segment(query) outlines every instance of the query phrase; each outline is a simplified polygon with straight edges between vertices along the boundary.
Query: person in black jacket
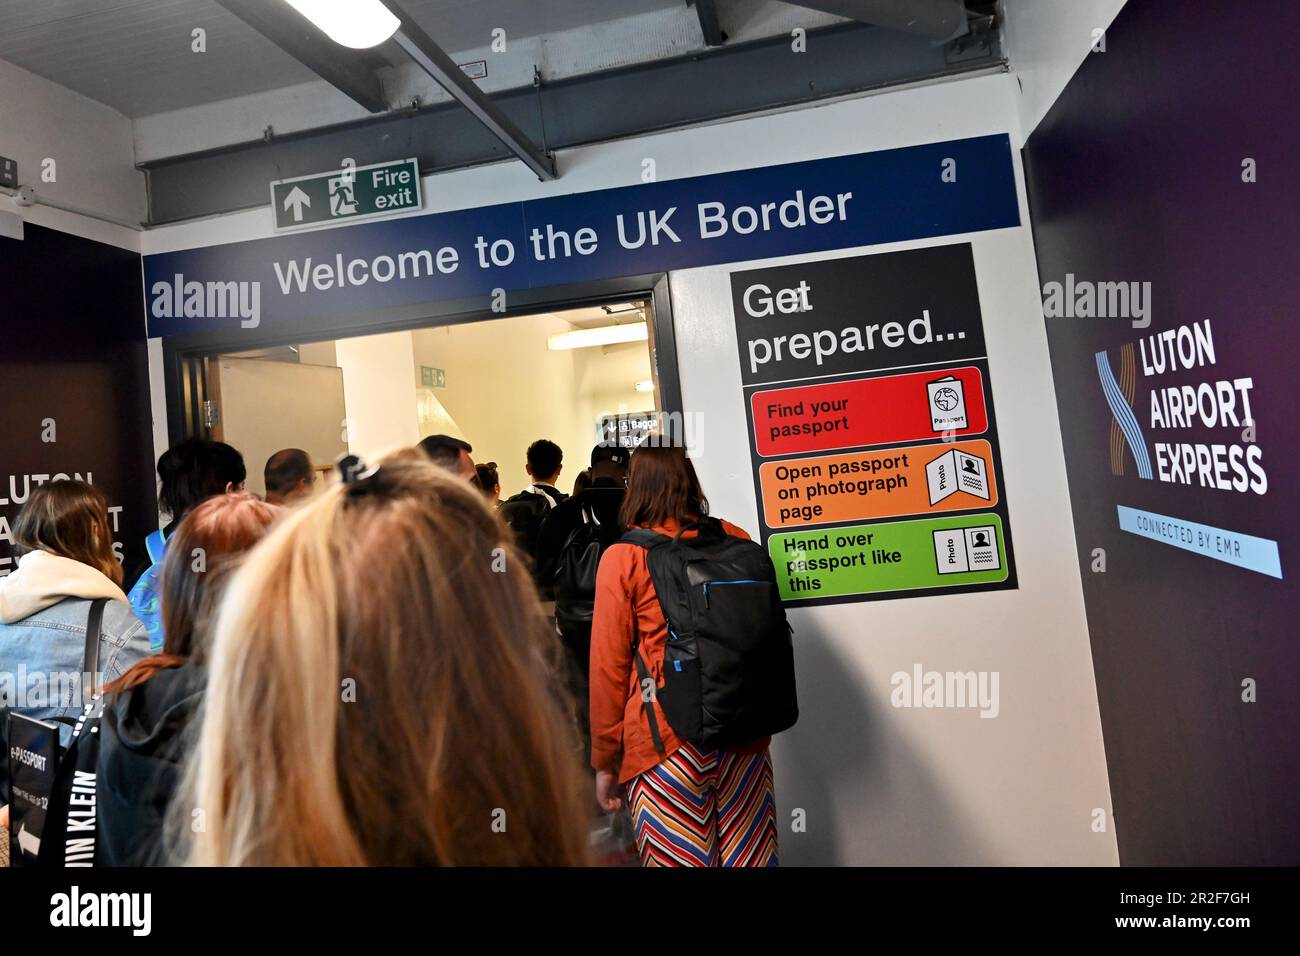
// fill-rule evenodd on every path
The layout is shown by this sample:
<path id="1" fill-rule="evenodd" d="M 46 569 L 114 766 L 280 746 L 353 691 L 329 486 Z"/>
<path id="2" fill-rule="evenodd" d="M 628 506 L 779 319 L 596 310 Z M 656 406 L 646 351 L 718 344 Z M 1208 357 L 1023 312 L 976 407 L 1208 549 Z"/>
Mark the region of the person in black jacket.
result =
<path id="1" fill-rule="evenodd" d="M 519 547 L 531 560 L 535 583 L 543 600 L 550 600 L 552 595 L 548 579 L 543 576 L 539 556 L 539 536 L 541 526 L 549 511 L 569 498 L 554 486 L 563 468 L 563 451 L 557 444 L 546 439 L 540 439 L 529 445 L 526 454 L 526 469 L 533 482 L 528 488 L 512 496 L 500 505 L 499 514 L 514 533 Z"/>
<path id="2" fill-rule="evenodd" d="M 588 687 L 591 624 L 595 594 L 595 563 L 590 560 L 622 534 L 619 513 L 624 498 L 630 450 L 615 444 L 600 443 L 591 452 L 591 483 L 583 490 L 554 507 L 544 517 L 537 538 L 538 577 L 551 589 L 555 599 L 556 626 L 568 659 L 569 683 L 575 699 L 577 722 L 585 744 L 589 744 Z"/>
<path id="3" fill-rule="evenodd" d="M 115 694 L 101 721 L 101 740 L 97 768 L 96 795 L 100 834 L 96 862 L 99 866 L 153 866 L 167 863 L 163 834 L 167 811 L 180 780 L 189 743 L 187 733 L 202 702 L 205 682 L 202 665 L 189 661 L 181 666 L 159 669 L 145 682 Z"/>
<path id="4" fill-rule="evenodd" d="M 190 741 L 189 731 L 204 696 L 205 631 L 223 581 L 240 557 L 264 536 L 279 510 L 248 493 L 214 496 L 196 507 L 177 525 L 163 563 L 161 607 L 165 633 L 164 652 L 142 660 L 106 688 L 96 780 L 98 865 L 158 865 L 168 862 L 163 832 L 168 808 L 181 776 Z"/>

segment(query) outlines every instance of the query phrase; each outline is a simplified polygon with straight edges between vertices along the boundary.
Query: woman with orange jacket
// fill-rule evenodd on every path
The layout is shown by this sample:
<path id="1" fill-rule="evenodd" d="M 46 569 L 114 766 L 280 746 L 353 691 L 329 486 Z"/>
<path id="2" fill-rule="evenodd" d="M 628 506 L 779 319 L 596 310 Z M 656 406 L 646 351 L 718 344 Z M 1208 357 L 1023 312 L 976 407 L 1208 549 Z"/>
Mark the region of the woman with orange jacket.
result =
<path id="1" fill-rule="evenodd" d="M 625 788 L 643 866 L 776 866 L 778 855 L 773 777 L 768 736 L 725 751 L 702 749 L 675 735 L 656 700 L 644 701 L 633 660 L 638 651 L 657 686 L 662 686 L 667 624 L 650 575 L 645 549 L 622 541 L 611 546 L 601 559 L 597 576 L 591 648 L 590 694 L 592 749 L 598 803 L 609 813 L 620 809 Z M 644 444 L 633 453 L 620 518 L 624 528 L 645 528 L 671 537 L 707 513 L 707 504 L 693 466 L 682 448 Z M 657 750 L 645 708 L 653 708 L 663 750 Z M 723 520 L 726 534 L 748 539 L 746 532 Z M 684 538 L 697 533 L 688 527 Z"/>

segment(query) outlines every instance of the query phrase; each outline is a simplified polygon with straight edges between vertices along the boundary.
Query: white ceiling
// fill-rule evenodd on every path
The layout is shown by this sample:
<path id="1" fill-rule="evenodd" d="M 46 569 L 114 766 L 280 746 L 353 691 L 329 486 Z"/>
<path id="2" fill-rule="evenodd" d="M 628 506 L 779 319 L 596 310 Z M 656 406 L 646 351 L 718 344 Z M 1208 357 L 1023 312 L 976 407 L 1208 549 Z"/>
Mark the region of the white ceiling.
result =
<path id="1" fill-rule="evenodd" d="M 0 0 L 0 58 L 105 104 L 132 118 L 312 81 L 318 77 L 212 0 Z M 487 45 L 493 28 L 504 28 L 508 39 L 535 36 L 681 5 L 684 0 L 405 0 L 404 9 L 446 50 L 453 53 Z M 206 31 L 207 52 L 191 52 L 191 32 L 199 26 Z"/>
<path id="2" fill-rule="evenodd" d="M 0 58 L 134 117 L 315 80 L 314 74 L 212 0 L 0 0 Z M 191 52 L 191 33 L 196 27 L 206 30 L 207 53 Z"/>

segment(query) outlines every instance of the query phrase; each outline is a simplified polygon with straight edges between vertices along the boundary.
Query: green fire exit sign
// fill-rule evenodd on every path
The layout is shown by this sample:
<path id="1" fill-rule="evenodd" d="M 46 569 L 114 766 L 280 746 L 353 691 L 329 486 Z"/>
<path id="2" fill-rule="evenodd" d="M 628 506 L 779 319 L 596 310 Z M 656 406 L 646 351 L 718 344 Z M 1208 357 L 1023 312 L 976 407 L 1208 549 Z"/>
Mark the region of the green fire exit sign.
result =
<path id="1" fill-rule="evenodd" d="M 420 209 L 422 205 L 418 161 L 414 158 L 357 167 L 347 167 L 334 171 L 272 182 L 270 186 L 276 230 L 290 230 L 325 224 L 339 224 L 388 216 Z"/>

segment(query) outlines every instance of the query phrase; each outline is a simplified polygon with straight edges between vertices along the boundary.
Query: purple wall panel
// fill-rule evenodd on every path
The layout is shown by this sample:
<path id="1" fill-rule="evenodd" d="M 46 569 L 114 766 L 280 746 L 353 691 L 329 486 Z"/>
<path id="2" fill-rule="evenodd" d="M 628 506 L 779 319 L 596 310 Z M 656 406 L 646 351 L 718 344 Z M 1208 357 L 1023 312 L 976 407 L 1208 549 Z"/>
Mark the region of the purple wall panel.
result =
<path id="1" fill-rule="evenodd" d="M 1300 269 L 1295 72 L 1300 56 L 1300 7 L 1282 2 L 1130 0 L 1106 35 L 1106 52 L 1091 54 L 1024 149 L 1025 168 L 1041 282 L 1150 282 L 1150 327 L 1135 328 L 1132 317 L 1046 317 L 1090 629 L 1121 860 L 1126 864 L 1300 864 L 1300 497 L 1300 318 L 1296 316 Z M 1120 529 L 1120 506 L 1176 519 L 1177 529 L 1205 525 L 1274 542 L 1282 578 L 1217 559 L 1203 549 L 1189 550 Z M 1166 388 L 1247 378 L 1256 434 L 1224 424 L 1161 428 L 1151 417 L 1151 395 Z M 1268 490 L 1207 487 L 1199 468 L 1190 483 L 1161 479 L 1156 445 L 1255 447 Z M 1140 478 L 1135 453 L 1121 441 L 1122 475 L 1112 473 L 1112 411 L 1101 389 L 1096 353 L 1103 352 L 1118 379 L 1125 344 L 1137 354 L 1131 405 L 1155 474 Z M 1210 320 L 1216 360 L 1162 374 L 1144 375 L 1141 349 L 1159 332 Z M 1257 182 L 1242 182 L 1242 162 L 1256 160 Z M 1105 550 L 1106 572 L 1093 571 L 1094 549 Z M 1244 703 L 1242 684 L 1252 678 L 1258 700 Z"/>

